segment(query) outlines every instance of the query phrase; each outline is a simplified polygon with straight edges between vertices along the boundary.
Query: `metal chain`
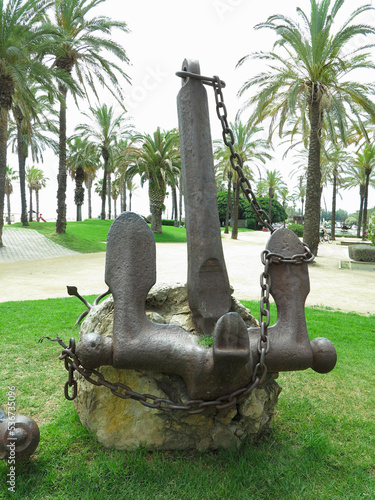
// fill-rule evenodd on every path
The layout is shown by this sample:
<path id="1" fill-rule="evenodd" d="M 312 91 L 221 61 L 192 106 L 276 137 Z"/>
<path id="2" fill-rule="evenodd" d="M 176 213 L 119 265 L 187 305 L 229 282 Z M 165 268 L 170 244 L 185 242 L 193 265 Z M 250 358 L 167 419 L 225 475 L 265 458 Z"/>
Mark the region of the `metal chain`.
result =
<path id="1" fill-rule="evenodd" d="M 185 411 L 189 414 L 199 414 L 212 407 L 219 410 L 231 407 L 248 397 L 253 390 L 263 382 L 267 374 L 267 369 L 261 360 L 256 366 L 253 373 L 251 381 L 248 386 L 237 390 L 228 395 L 223 396 L 211 401 L 201 400 L 190 400 L 185 403 L 178 403 L 168 399 L 148 394 L 137 393 L 128 386 L 120 382 L 110 382 L 97 370 L 84 368 L 75 353 L 75 339 L 71 337 L 69 347 L 58 336 L 54 339 L 47 337 L 43 337 L 38 341 L 41 342 L 45 339 L 57 342 L 64 348 L 58 359 L 64 360 L 66 370 L 68 371 L 68 379 L 64 387 L 64 394 L 67 400 L 74 400 L 77 395 L 77 382 L 74 378 L 74 371 L 76 371 L 92 384 L 98 386 L 102 386 L 108 388 L 114 395 L 123 399 L 132 399 L 136 400 L 147 407 L 164 411 L 180 410 Z"/>

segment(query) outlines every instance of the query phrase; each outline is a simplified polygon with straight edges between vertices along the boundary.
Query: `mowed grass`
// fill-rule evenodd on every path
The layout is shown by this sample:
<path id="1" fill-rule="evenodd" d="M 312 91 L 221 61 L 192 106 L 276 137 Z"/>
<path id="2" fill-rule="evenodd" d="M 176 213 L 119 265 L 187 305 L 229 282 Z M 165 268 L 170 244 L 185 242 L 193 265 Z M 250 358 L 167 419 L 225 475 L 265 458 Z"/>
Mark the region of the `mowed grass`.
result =
<path id="1" fill-rule="evenodd" d="M 0 461 L 0 499 L 60 499 L 101 500 L 105 498 L 135 500 L 162 499 L 211 500 L 242 499 L 303 500 L 375 498 L 375 355 L 375 317 L 309 308 L 305 309 L 310 337 L 325 336 L 334 342 L 338 353 L 338 364 L 330 374 L 320 375 L 312 371 L 281 373 L 278 380 L 282 388 L 274 420 L 272 433 L 255 444 L 244 443 L 240 450 L 209 452 L 151 452 L 141 447 L 134 451 L 120 451 L 103 448 L 81 425 L 72 403 L 64 399 L 63 388 L 67 375 L 62 362 L 57 359 L 61 349 L 58 344 L 45 341 L 40 344 L 37 340 L 44 335 L 55 337 L 57 333 L 67 343 L 71 336 L 78 337 L 78 327 L 72 326 L 84 307 L 76 298 L 0 303 L 1 330 L 0 343 L 0 401 L 3 409 L 7 400 L 7 387 L 16 386 L 17 412 L 33 417 L 40 426 L 41 436 L 39 447 L 28 462 L 16 466 L 16 494 L 7 491 L 6 476 L 8 469 L 6 461 Z M 258 302 L 246 303 L 257 318 L 259 309 Z M 276 313 L 272 305 L 271 315 L 274 320 Z"/>
<path id="2" fill-rule="evenodd" d="M 80 222 L 67 222 L 66 234 L 56 234 L 56 224 L 53 222 L 41 223 L 43 222 L 33 222 L 29 223 L 29 228 L 36 230 L 54 242 L 68 249 L 81 253 L 91 253 L 102 252 L 106 250 L 106 246 L 107 234 L 114 220 L 88 219 Z M 185 228 L 169 226 L 162 226 L 163 234 L 154 234 L 155 241 L 159 243 L 168 242 L 186 242 L 186 232 Z M 16 223 L 11 227 L 22 227 L 22 223 Z"/>

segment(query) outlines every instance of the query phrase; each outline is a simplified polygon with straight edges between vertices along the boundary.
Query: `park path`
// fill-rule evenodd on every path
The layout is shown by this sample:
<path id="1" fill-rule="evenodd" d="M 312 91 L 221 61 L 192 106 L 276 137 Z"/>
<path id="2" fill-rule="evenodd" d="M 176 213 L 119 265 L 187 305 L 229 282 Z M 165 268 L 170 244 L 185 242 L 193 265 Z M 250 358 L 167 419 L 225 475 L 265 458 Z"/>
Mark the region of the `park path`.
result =
<path id="1" fill-rule="evenodd" d="M 67 296 L 66 285 L 76 285 L 81 294 L 99 294 L 107 289 L 104 279 L 105 265 L 105 253 L 79 254 L 62 248 L 51 242 L 52 247 L 40 233 L 36 238 L 29 229 L 23 230 L 32 236 L 29 240 L 21 239 L 28 235 L 17 235 L 22 229 L 7 229 L 3 232 L 8 236 L 4 239 L 6 247 L 0 250 L 0 302 L 20 300 L 32 300 Z M 309 265 L 310 285 L 311 290 L 305 303 L 310 306 L 322 306 L 346 312 L 354 311 L 364 314 L 375 314 L 375 273 L 368 271 L 352 271 L 346 268 L 340 268 L 340 262 L 348 261 L 348 249 L 338 243 L 320 245 L 316 262 Z M 229 278 L 236 297 L 245 300 L 260 300 L 260 275 L 263 270 L 260 257 L 269 237 L 269 233 L 262 232 L 239 233 L 239 240 L 232 240 L 228 234 L 223 237 L 223 247 Z M 179 243 L 157 244 L 157 283 L 186 282 L 187 268 L 187 245 Z"/>

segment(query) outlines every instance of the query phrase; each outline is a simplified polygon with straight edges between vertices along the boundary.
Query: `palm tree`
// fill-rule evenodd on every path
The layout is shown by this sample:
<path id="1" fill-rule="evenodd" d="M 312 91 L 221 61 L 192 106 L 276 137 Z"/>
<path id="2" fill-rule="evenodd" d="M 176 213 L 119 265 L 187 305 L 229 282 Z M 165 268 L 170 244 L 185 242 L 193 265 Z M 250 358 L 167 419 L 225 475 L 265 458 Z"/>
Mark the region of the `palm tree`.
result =
<path id="1" fill-rule="evenodd" d="M 14 181 L 18 179 L 18 177 L 16 173 L 13 169 L 8 166 L 7 166 L 6 170 L 5 187 L 5 194 L 7 198 L 7 204 L 8 218 L 7 222 L 9 226 L 11 223 L 11 213 L 10 196 L 13 192 L 13 188 L 12 181 Z"/>
<path id="2" fill-rule="evenodd" d="M 109 58 L 107 54 L 112 54 L 123 64 L 128 62 L 125 50 L 111 38 L 112 29 L 119 29 L 123 32 L 129 32 L 126 23 L 112 20 L 104 16 L 88 18 L 93 9 L 105 0 L 55 0 L 55 20 L 57 31 L 60 36 L 60 43 L 52 47 L 50 53 L 54 54 L 55 60 L 54 65 L 70 75 L 75 71 L 76 76 L 81 92 L 88 97 L 88 88 L 98 97 L 95 85 L 95 80 L 99 81 L 101 85 L 110 90 L 120 102 L 122 98 L 122 94 L 117 75 L 129 81 L 128 77 L 122 68 Z M 59 90 L 61 97 L 59 139 L 59 161 L 58 190 L 57 194 L 58 202 L 56 228 L 57 233 L 64 233 L 66 229 L 66 130 L 67 123 L 66 106 L 66 100 L 68 89 L 65 84 L 59 84 Z M 105 211 L 102 207 L 102 216 Z"/>
<path id="3" fill-rule="evenodd" d="M 267 21 L 255 27 L 275 30 L 277 38 L 273 52 L 261 52 L 251 56 L 269 62 L 270 71 L 262 73 L 244 83 L 240 91 L 240 96 L 257 85 L 257 90 L 244 107 L 254 104 L 256 108 L 255 113 L 258 121 L 270 117 L 270 137 L 276 128 L 276 123 L 281 137 L 285 123 L 292 118 L 299 119 L 303 130 L 309 129 L 309 146 L 304 233 L 304 240 L 316 255 L 319 242 L 321 173 L 320 169 L 321 147 L 321 134 L 324 117 L 330 125 L 329 129 L 333 130 L 336 125 L 343 140 L 346 134 L 346 116 L 355 104 L 375 118 L 375 104 L 368 96 L 373 90 L 373 85 L 364 85 L 344 79 L 351 71 L 360 68 L 374 68 L 374 64 L 366 52 L 367 46 L 362 44 L 358 37 L 375 33 L 375 27 L 354 23 L 358 15 L 373 9 L 369 4 L 355 10 L 341 28 L 333 30 L 334 20 L 345 0 L 335 0 L 331 8 L 331 0 L 310 0 L 311 12 L 309 17 L 298 7 L 297 12 L 302 19 L 302 25 L 282 15 L 270 16 Z M 250 56 L 246 56 L 239 61 L 238 65 L 242 65 Z M 280 55 L 275 49 L 284 49 L 284 55 Z"/>
<path id="4" fill-rule="evenodd" d="M 48 96 L 35 85 L 31 85 L 30 89 L 35 100 L 32 102 L 24 102 L 15 92 L 12 109 L 14 120 L 10 119 L 8 133 L 8 138 L 12 148 L 12 153 L 17 152 L 18 159 L 21 199 L 21 221 L 23 226 L 28 226 L 26 194 L 25 166 L 30 150 L 32 159 L 35 162 L 43 161 L 43 153 L 46 148 L 50 148 L 56 152 L 58 151 L 56 139 L 50 136 L 50 132 L 54 135 L 58 134 L 58 129 L 55 119 L 56 113 L 49 101 Z"/>
<path id="5" fill-rule="evenodd" d="M 344 188 L 349 189 L 359 186 L 360 206 L 359 210 L 359 214 L 357 224 L 357 237 L 359 238 L 361 233 L 365 193 L 366 177 L 364 169 L 360 168 L 355 162 L 354 157 L 349 164 L 346 171 L 344 176 L 343 183 Z M 375 187 L 375 179 L 373 180 L 370 179 L 370 186 Z"/>
<path id="6" fill-rule="evenodd" d="M 269 170 L 267 169 L 266 173 L 266 177 L 260 181 L 264 186 L 268 193 L 269 201 L 269 219 L 272 223 L 272 199 L 276 197 L 281 190 L 286 187 L 285 183 L 280 172 L 276 170 Z"/>
<path id="7" fill-rule="evenodd" d="M 363 214 L 362 225 L 363 227 L 362 238 L 366 240 L 367 226 L 367 220 L 368 198 L 368 192 L 371 180 L 371 174 L 373 173 L 375 164 L 375 143 L 373 144 L 366 143 L 363 147 L 361 152 L 356 152 L 354 162 L 354 166 L 363 171 L 365 179 L 363 198 Z"/>
<path id="8" fill-rule="evenodd" d="M 36 201 L 36 221 L 39 221 L 39 190 L 46 186 L 47 177 L 46 179 L 42 170 L 32 166 L 26 169 L 26 179 L 29 189 L 30 196 L 30 200 L 29 221 L 32 222 L 33 218 L 32 192 L 35 191 Z"/>
<path id="9" fill-rule="evenodd" d="M 68 146 L 67 165 L 68 171 L 75 182 L 75 193 L 74 200 L 77 208 L 76 219 L 78 221 L 82 221 L 82 207 L 84 200 L 84 189 L 83 184 L 85 183 L 86 187 L 89 186 L 89 218 L 91 218 L 91 189 L 92 179 L 95 174 L 98 162 L 98 157 L 95 146 L 86 139 L 82 139 L 81 137 L 72 137 L 67 142 Z"/>
<path id="10" fill-rule="evenodd" d="M 331 239 L 335 241 L 336 212 L 336 200 L 338 191 L 338 187 L 342 184 L 343 179 L 342 174 L 345 170 L 349 157 L 345 150 L 344 150 L 336 144 L 331 144 L 329 148 L 325 152 L 321 160 L 323 168 L 327 165 L 327 173 L 328 177 L 332 182 L 333 187 L 332 192 L 332 206 L 331 229 Z"/>
<path id="11" fill-rule="evenodd" d="M 139 148 L 134 148 L 133 153 L 129 155 L 128 161 L 129 165 L 127 174 L 131 177 L 138 173 L 141 177 L 141 186 L 148 180 L 148 188 L 150 208 L 152 217 L 151 224 L 151 228 L 154 233 L 162 233 L 162 216 L 163 206 L 166 194 L 166 189 L 167 183 L 174 181 L 180 172 L 180 163 L 179 136 L 176 130 L 166 131 L 161 131 L 159 127 L 153 135 L 145 134 L 137 134 L 133 136 L 135 142 L 140 142 Z"/>
<path id="12" fill-rule="evenodd" d="M 0 247 L 3 246 L 2 238 L 4 203 L 5 177 L 7 162 L 7 146 L 8 116 L 13 104 L 13 99 L 16 93 L 21 102 L 36 102 L 31 89 L 31 82 L 37 82 L 52 91 L 52 71 L 34 57 L 46 44 L 51 45 L 46 29 L 42 22 L 46 13 L 52 2 L 48 0 L 15 0 L 7 2 L 0 0 L 0 137 Z M 57 71 L 54 76 L 60 77 Z"/>
<path id="13" fill-rule="evenodd" d="M 100 151 L 104 161 L 103 169 L 104 169 L 102 189 L 102 201 L 101 218 L 104 220 L 106 216 L 105 207 L 107 192 L 107 186 L 108 172 L 110 161 L 116 146 L 117 141 L 131 134 L 131 127 L 128 123 L 125 129 L 124 125 L 125 119 L 125 112 L 121 113 L 116 119 L 114 115 L 114 111 L 112 105 L 108 108 L 105 103 L 100 107 L 90 108 L 91 116 L 85 113 L 84 114 L 91 122 L 91 124 L 83 124 L 79 125 L 75 128 L 75 132 L 83 135 L 89 144 L 93 144 Z"/>
<path id="14" fill-rule="evenodd" d="M 250 122 L 245 126 L 237 116 L 235 123 L 230 123 L 230 128 L 232 129 L 234 137 L 234 150 L 241 157 L 243 164 L 247 163 L 251 163 L 259 169 L 257 165 L 258 161 L 264 164 L 273 157 L 268 153 L 269 147 L 267 141 L 255 136 L 264 130 Z M 223 177 L 228 176 L 228 200 L 230 200 L 230 182 L 232 182 L 234 194 L 233 199 L 233 211 L 231 215 L 232 239 L 237 239 L 238 235 L 238 214 L 239 200 L 240 182 L 238 178 L 238 173 L 231 170 L 230 156 L 232 152 L 220 141 L 214 141 L 217 145 L 214 155 L 220 161 L 215 167 L 223 170 Z M 253 180 L 253 173 L 250 167 L 246 164 L 243 171 L 249 180 Z M 227 205 L 227 218 L 228 216 L 228 210 L 229 202 Z M 227 220 L 226 222 L 226 231 L 227 229 Z"/>

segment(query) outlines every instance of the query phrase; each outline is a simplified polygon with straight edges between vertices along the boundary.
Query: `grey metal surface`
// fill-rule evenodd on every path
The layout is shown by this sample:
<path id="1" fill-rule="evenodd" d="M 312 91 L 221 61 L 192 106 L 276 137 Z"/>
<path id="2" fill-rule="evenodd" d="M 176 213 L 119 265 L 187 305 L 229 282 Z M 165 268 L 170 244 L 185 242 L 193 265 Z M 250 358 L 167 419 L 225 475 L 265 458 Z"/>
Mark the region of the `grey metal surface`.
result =
<path id="1" fill-rule="evenodd" d="M 180 139 L 181 161 L 184 191 L 185 209 L 185 221 L 187 234 L 188 256 L 188 265 L 187 288 L 189 305 L 198 328 L 207 335 L 211 335 L 218 319 L 230 310 L 231 301 L 230 286 L 223 254 L 217 204 L 217 194 L 214 170 L 212 143 L 209 119 L 209 114 L 206 89 L 201 81 L 194 78 L 187 78 L 182 80 L 182 85 L 177 98 L 177 103 Z M 200 75 L 199 62 L 185 60 L 182 69 Z"/>

